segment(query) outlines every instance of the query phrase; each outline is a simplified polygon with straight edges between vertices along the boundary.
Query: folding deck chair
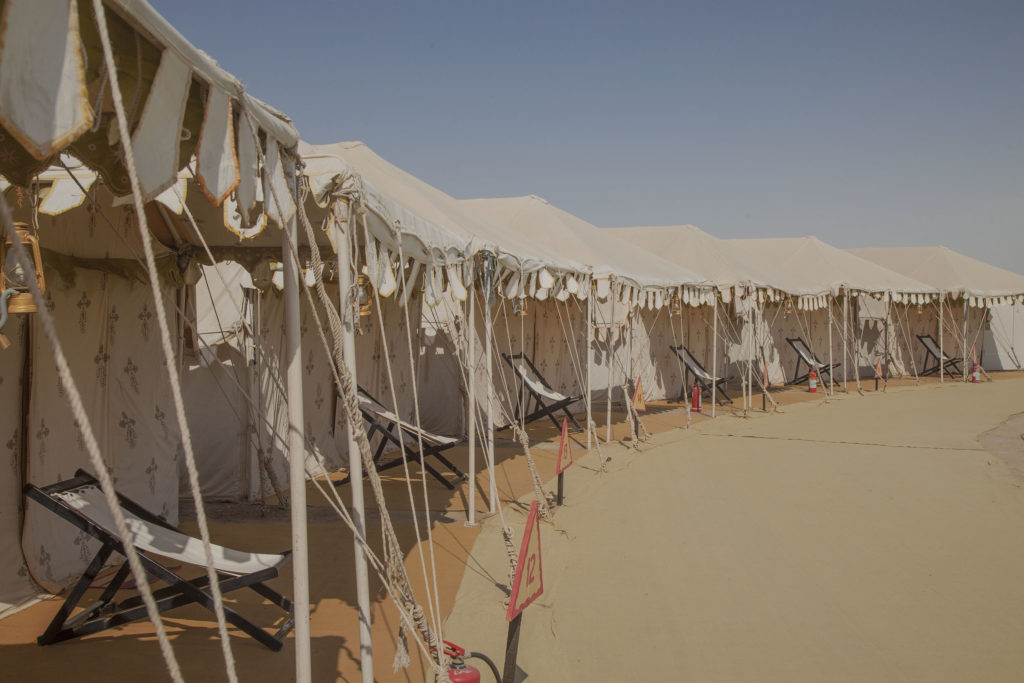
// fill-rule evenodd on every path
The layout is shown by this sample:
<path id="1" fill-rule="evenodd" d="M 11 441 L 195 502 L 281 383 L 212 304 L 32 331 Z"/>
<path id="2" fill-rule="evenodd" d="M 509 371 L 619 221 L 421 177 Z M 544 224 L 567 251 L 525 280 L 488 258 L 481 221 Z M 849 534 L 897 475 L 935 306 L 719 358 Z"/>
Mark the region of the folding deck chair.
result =
<path id="1" fill-rule="evenodd" d="M 820 362 L 802 338 L 786 338 L 788 342 L 798 355 L 797 361 L 794 368 L 794 376 L 786 385 L 793 385 L 808 381 L 811 369 L 815 370 L 820 378 L 827 374 L 831 379 L 833 370 L 842 364 L 836 363 L 829 364 Z M 800 374 L 801 363 L 807 366 L 807 372 Z"/>
<path id="2" fill-rule="evenodd" d="M 694 358 L 683 344 L 677 346 L 669 345 L 670 349 L 674 351 L 683 363 L 685 369 L 679 396 L 679 400 L 685 400 L 688 383 L 687 378 L 691 373 L 702 388 L 702 394 L 710 397 L 713 386 L 717 386 L 716 399 L 717 405 L 723 405 L 727 402 L 732 405 L 732 400 L 727 394 L 723 386 L 729 378 L 715 378 Z"/>
<path id="3" fill-rule="evenodd" d="M 401 455 L 382 461 L 385 450 L 389 442 L 401 448 L 403 438 L 408 461 L 421 461 L 423 468 L 450 490 L 456 486 L 426 461 L 426 457 L 434 457 L 456 476 L 459 483 L 468 477 L 454 464 L 444 456 L 443 452 L 463 442 L 465 439 L 434 434 L 403 420 L 395 413 L 385 408 L 382 404 L 363 389 L 358 388 L 359 407 L 367 426 L 367 437 L 371 442 L 377 432 L 382 436 L 372 457 L 378 472 L 401 466 L 403 462 Z M 340 486 L 350 482 L 350 476 L 335 482 L 335 486 Z M 422 437 L 423 445 L 422 455 L 419 449 L 419 441 L 418 436 Z"/>
<path id="4" fill-rule="evenodd" d="M 953 378 L 961 376 L 960 359 L 951 357 L 943 352 L 930 334 L 917 335 L 919 340 L 925 348 L 926 352 L 926 356 L 920 376 L 926 376 L 937 373 L 941 370 Z M 935 365 L 929 368 L 929 362 L 935 360 Z M 949 369 L 952 368 L 953 372 Z"/>
<path id="5" fill-rule="evenodd" d="M 517 375 L 520 387 L 528 391 L 535 404 L 535 410 L 527 413 L 523 419 L 525 425 L 546 415 L 559 430 L 562 426 L 554 414 L 561 410 L 573 425 L 576 431 L 584 430 L 567 407 L 582 399 L 583 395 L 567 396 L 554 390 L 527 356 L 523 353 L 509 355 L 502 353 L 504 359 Z M 515 419 L 520 420 L 520 410 L 527 411 L 529 403 L 516 408 Z"/>
<path id="6" fill-rule="evenodd" d="M 131 572 L 126 559 L 97 600 L 75 615 L 71 614 L 112 553 L 125 553 L 112 513 L 97 480 L 83 470 L 78 470 L 73 478 L 44 487 L 29 484 L 24 487 L 25 495 L 102 543 L 100 548 L 45 631 L 36 641 L 42 646 L 89 634 L 148 617 L 140 595 L 117 602 L 113 599 Z M 206 575 L 188 581 L 153 559 L 158 556 L 180 563 L 206 567 L 202 541 L 185 534 L 123 495 L 117 495 L 142 565 L 148 575 L 165 583 L 165 587 L 152 592 L 160 613 L 195 602 L 213 612 L 214 606 Z M 239 551 L 212 545 L 213 560 L 222 594 L 248 587 L 283 610 L 289 616 L 275 634 L 271 634 L 224 604 L 226 620 L 272 650 L 280 651 L 283 637 L 294 627 L 294 612 L 292 602 L 264 583 L 278 576 L 278 568 L 290 559 L 290 551 L 278 554 L 260 554 Z"/>

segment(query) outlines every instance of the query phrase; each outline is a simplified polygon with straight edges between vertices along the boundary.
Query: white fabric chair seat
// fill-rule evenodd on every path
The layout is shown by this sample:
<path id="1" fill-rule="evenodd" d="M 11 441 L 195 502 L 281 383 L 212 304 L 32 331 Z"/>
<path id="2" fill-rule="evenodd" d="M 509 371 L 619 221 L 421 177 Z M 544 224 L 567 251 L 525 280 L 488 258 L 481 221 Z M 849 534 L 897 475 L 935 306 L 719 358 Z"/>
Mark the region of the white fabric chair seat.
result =
<path id="1" fill-rule="evenodd" d="M 201 540 L 144 520 L 122 507 L 126 522 L 134 544 L 139 550 L 156 554 L 179 562 L 200 566 L 206 566 L 205 554 Z M 246 575 L 270 568 L 279 567 L 288 560 L 288 554 L 252 553 L 230 549 L 214 544 L 212 548 L 213 564 L 218 571 L 234 575 Z M 115 537 L 119 536 L 113 514 L 102 491 L 97 487 L 92 485 L 56 494 L 70 506 Z"/>

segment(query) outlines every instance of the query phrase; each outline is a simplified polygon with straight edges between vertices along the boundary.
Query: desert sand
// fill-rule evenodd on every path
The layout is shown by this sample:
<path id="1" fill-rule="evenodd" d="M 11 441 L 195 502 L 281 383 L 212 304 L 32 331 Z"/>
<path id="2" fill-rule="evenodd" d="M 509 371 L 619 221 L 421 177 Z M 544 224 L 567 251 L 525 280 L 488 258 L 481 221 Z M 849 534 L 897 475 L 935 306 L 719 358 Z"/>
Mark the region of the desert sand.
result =
<path id="1" fill-rule="evenodd" d="M 595 474 L 593 455 L 567 473 L 569 497 L 550 525 L 541 525 L 545 593 L 524 615 L 519 662 L 529 681 L 1020 681 L 1024 672 L 1024 468 L 1024 419 L 1007 417 L 1024 409 L 1024 381 L 1002 379 L 985 385 L 937 384 L 788 405 L 782 414 L 745 419 L 729 416 L 658 434 L 637 453 L 613 455 L 607 474 Z M 445 635 L 492 654 L 504 651 L 501 590 L 476 572 L 466 572 Z M 500 578 L 508 561 L 492 519 L 472 550 L 475 559 Z M 524 515 L 513 511 L 518 531 Z"/>
<path id="2" fill-rule="evenodd" d="M 690 430 L 679 405 L 653 404 L 643 420 L 654 436 L 636 452 L 618 442 L 601 447 L 608 472 L 600 472 L 597 453 L 585 454 L 566 474 L 566 502 L 542 528 L 545 594 L 526 611 L 519 662 L 529 681 L 669 680 L 674 681 L 1018 681 L 1024 668 L 1024 488 L 1024 416 L 1024 376 L 1004 372 L 982 385 L 894 380 L 885 392 L 838 394 L 830 401 L 802 390 L 778 393 L 782 412 L 742 418 L 737 404 L 714 419 L 694 414 Z M 487 477 L 477 477 L 479 527 L 465 526 L 468 484 L 451 491 L 429 478 L 427 482 L 444 637 L 500 661 L 504 656 L 507 564 L 498 517 L 487 517 Z M 150 625 L 143 622 L 42 649 L 33 642 L 60 604 L 49 599 L 0 622 L 0 680 L 168 680 Z M 359 681 L 351 537 L 312 489 L 310 493 L 313 664 L 315 680 Z M 276 550 L 289 547 L 288 511 L 236 505 L 210 506 L 214 541 L 243 549 Z M 210 613 L 191 606 L 165 617 L 187 680 L 226 680 Z M 506 519 L 520 536 L 532 491 L 524 457 L 506 432 L 497 441 L 498 489 Z M 397 616 L 376 580 L 372 580 L 377 681 L 423 681 L 428 671 L 421 660 L 397 674 L 391 671 Z M 293 639 L 277 654 L 240 635 L 231 639 L 241 681 L 279 682 L 293 678 Z M 407 487 L 399 469 L 387 472 L 385 487 L 417 595 L 425 602 L 420 557 L 430 557 L 413 530 Z M 535 423 L 529 428 L 539 471 L 552 492 L 558 434 L 551 424 Z M 229 604 L 269 628 L 281 615 L 253 594 L 231 594 Z M 379 516 L 369 512 L 369 534 L 379 544 Z M 616 412 L 614 438 L 627 437 L 622 412 Z M 290 595 L 290 567 L 273 584 Z M 456 463 L 465 463 L 465 450 L 455 452 Z"/>

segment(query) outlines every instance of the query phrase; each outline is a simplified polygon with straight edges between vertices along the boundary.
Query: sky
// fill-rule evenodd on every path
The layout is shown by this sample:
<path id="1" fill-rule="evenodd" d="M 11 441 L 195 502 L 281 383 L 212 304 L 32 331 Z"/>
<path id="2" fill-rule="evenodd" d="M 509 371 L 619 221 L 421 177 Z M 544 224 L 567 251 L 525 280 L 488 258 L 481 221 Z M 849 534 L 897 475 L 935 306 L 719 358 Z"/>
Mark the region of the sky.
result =
<path id="1" fill-rule="evenodd" d="M 598 226 L 694 224 L 721 238 L 815 235 L 839 247 L 941 245 L 1024 274 L 1024 2 L 961 1 L 739 2 L 420 2 L 149 0 L 180 32 L 248 86 L 249 92 L 289 114 L 305 140 L 316 144 L 360 139 L 389 161 L 458 198 L 536 194 Z"/>

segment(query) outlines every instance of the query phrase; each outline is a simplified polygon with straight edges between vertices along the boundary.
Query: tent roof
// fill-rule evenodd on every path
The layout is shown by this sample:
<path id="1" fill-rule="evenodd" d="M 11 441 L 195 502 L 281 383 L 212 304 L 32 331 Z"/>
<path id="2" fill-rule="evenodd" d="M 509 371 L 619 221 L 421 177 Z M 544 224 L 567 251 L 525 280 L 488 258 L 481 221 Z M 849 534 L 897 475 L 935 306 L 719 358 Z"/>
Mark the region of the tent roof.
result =
<path id="1" fill-rule="evenodd" d="M 540 197 L 529 195 L 517 197 L 462 200 L 462 204 L 476 216 L 491 220 L 549 254 L 567 254 L 593 268 L 595 276 L 614 275 L 628 279 L 640 286 L 675 286 L 683 284 L 704 284 L 706 278 L 674 263 L 666 261 L 644 249 L 622 241 L 609 232 L 552 205 Z"/>
<path id="2" fill-rule="evenodd" d="M 781 271 L 792 281 L 797 290 L 787 289 L 791 294 L 808 295 L 839 292 L 841 288 L 874 293 L 890 292 L 915 294 L 936 292 L 936 288 L 830 245 L 813 236 L 793 238 L 730 239 L 726 241 L 752 262 L 767 271 Z"/>
<path id="3" fill-rule="evenodd" d="M 784 273 L 772 272 L 760 268 L 726 242 L 692 225 L 654 226 L 611 228 L 604 229 L 617 238 L 641 247 L 699 275 L 709 282 L 719 287 L 747 284 L 772 287 L 785 290 L 788 283 Z"/>
<path id="4" fill-rule="evenodd" d="M 304 172 L 310 179 L 315 191 L 339 176 L 357 177 L 365 199 L 373 210 L 397 222 L 403 232 L 412 233 L 431 249 L 468 256 L 483 248 L 505 257 L 505 264 L 511 267 L 510 259 L 517 261 L 514 267 L 532 271 L 543 267 L 570 272 L 581 272 L 587 270 L 584 265 L 555 253 L 546 253 L 537 245 L 520 239 L 489 219 L 472 212 L 460 201 L 383 159 L 362 142 L 343 142 L 326 145 L 312 145 L 302 142 L 299 151 L 306 165 Z"/>
<path id="5" fill-rule="evenodd" d="M 972 258 L 943 246 L 921 246 L 917 247 L 868 248 L 848 249 L 849 253 L 921 281 L 943 292 L 985 297 L 1000 296 L 1011 296 L 1024 294 L 1024 276 Z"/>

